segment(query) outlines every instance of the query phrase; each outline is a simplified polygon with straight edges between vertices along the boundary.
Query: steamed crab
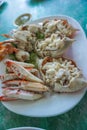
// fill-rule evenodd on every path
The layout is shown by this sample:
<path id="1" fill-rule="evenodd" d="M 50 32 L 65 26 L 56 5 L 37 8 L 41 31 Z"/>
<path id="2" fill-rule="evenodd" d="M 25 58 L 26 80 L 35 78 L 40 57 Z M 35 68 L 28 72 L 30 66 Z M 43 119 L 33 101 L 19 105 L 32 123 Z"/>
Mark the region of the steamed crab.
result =
<path id="1" fill-rule="evenodd" d="M 63 19 L 55 19 L 53 20 L 47 20 L 43 22 L 42 27 L 44 34 L 44 36 L 45 38 L 41 40 L 38 40 L 35 45 L 35 49 L 37 54 L 41 57 L 50 56 L 55 58 L 63 54 L 70 46 L 75 40 L 74 39 L 70 39 L 74 37 L 75 33 L 78 30 L 76 29 L 69 24 L 67 20 Z"/>
<path id="2" fill-rule="evenodd" d="M 63 57 L 60 57 L 56 59 L 49 57 L 47 57 L 43 59 L 41 64 L 40 71 L 42 75 L 44 82 L 51 87 L 53 91 L 58 92 L 74 92 L 79 90 L 85 87 L 86 87 L 87 83 L 87 82 L 84 78 L 81 71 L 80 70 L 76 65 L 74 61 L 68 59 Z"/>
<path id="3" fill-rule="evenodd" d="M 35 51 L 39 56 L 43 57 L 47 56 L 58 57 L 58 56 L 63 54 L 68 47 L 74 42 L 74 39 L 70 39 L 75 36 L 74 35 L 77 30 L 78 29 L 76 29 L 70 25 L 68 21 L 64 19 L 56 19 L 52 20 L 47 20 L 43 22 L 41 23 L 43 24 L 38 23 L 37 25 L 33 24 L 28 24 L 21 26 L 20 26 L 15 30 L 13 32 L 12 36 L 5 34 L 2 35 L 8 38 L 12 38 L 7 41 L 1 42 L 4 43 L 8 42 L 8 43 L 13 45 L 17 47 L 15 48 L 18 49 L 15 56 L 17 60 L 21 61 L 25 61 L 29 60 L 30 54 L 28 53 L 30 53 L 35 50 Z M 0 55 L 5 55 L 1 58 L 3 59 L 5 56 L 6 55 L 10 53 L 8 52 L 3 54 L 2 46 L 0 45 L 1 46 L 0 49 L 1 50 Z M 10 50 L 7 45 L 4 47 L 9 49 L 7 50 Z M 13 50 L 12 53 L 14 52 Z"/>
<path id="4" fill-rule="evenodd" d="M 2 87 L 2 91 L 3 95 L 0 98 L 1 101 L 15 100 L 18 99 L 35 100 L 40 98 L 43 97 L 45 92 L 49 91 L 49 88 L 45 85 L 44 84 L 40 77 L 40 75 L 37 69 L 35 69 L 33 64 L 29 64 L 21 62 L 18 62 L 10 60 L 6 59 L 8 60 L 5 60 L 5 64 L 8 71 L 8 73 L 0 76 L 1 81 L 2 81 L 3 86 Z"/>

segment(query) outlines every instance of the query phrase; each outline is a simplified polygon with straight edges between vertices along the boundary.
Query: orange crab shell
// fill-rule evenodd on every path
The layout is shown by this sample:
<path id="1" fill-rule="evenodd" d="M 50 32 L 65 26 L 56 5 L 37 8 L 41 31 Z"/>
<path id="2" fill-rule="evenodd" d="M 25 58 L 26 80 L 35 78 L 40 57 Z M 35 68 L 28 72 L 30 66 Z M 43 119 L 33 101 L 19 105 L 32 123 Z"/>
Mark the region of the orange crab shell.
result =
<path id="1" fill-rule="evenodd" d="M 14 47 L 9 43 L 3 45 L 3 42 L 0 42 L 0 61 L 4 59 L 6 55 L 11 54 L 14 52 L 17 52 L 18 50 L 18 49 Z"/>

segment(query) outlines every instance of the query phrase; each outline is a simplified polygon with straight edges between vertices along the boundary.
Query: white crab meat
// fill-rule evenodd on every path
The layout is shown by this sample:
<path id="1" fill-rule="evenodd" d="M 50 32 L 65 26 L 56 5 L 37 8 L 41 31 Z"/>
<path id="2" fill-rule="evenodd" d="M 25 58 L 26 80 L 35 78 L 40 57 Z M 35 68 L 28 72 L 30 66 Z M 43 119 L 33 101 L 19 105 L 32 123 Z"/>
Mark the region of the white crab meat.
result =
<path id="1" fill-rule="evenodd" d="M 46 28 L 46 33 L 53 32 L 57 29 L 56 28 L 58 21 L 52 20 L 51 20 L 45 24 L 43 24 L 43 27 Z"/>
<path id="2" fill-rule="evenodd" d="M 28 26 L 28 30 L 32 33 L 36 33 L 41 29 L 40 25 L 31 24 Z"/>
<path id="3" fill-rule="evenodd" d="M 19 40 L 17 41 L 22 41 L 26 43 L 27 41 L 27 37 L 31 37 L 31 33 L 30 32 L 25 30 L 21 31 L 16 30 L 18 31 L 14 32 L 14 36 L 13 34 L 14 39 Z"/>
<path id="4" fill-rule="evenodd" d="M 35 41 L 35 38 L 31 36 L 33 35 L 28 31 L 24 30 L 23 31 L 21 30 L 22 31 L 16 30 L 13 35 L 13 39 L 20 42 L 17 44 L 17 48 L 30 52 L 33 50 L 33 46 L 32 45 L 33 41 Z"/>
<path id="5" fill-rule="evenodd" d="M 50 20 L 43 23 L 43 28 L 45 32 L 46 36 L 47 34 L 51 34 L 55 32 L 55 33 L 59 33 L 59 32 L 63 35 L 67 36 L 68 37 L 72 37 L 73 35 L 77 30 L 78 29 L 76 29 L 70 25 L 68 21 L 65 19 L 55 19 L 57 20 L 53 19 L 55 20 Z"/>
<path id="6" fill-rule="evenodd" d="M 19 50 L 18 50 L 15 55 L 17 60 L 22 62 L 27 61 L 30 59 L 30 55 L 27 51 Z"/>
<path id="7" fill-rule="evenodd" d="M 69 47 L 74 41 L 74 39 L 72 39 L 65 37 L 61 39 L 57 34 L 52 34 L 51 37 L 47 38 L 46 39 L 42 41 L 38 41 L 35 46 L 35 49 L 38 55 L 42 57 L 49 56 L 56 58 L 57 57 L 60 55 L 61 55 L 68 49 L 66 48 L 70 48 Z"/>
<path id="8" fill-rule="evenodd" d="M 41 64 L 41 68 L 40 69 L 43 79 L 46 83 L 46 84 L 50 85 L 52 89 L 56 92 L 72 92 L 77 91 L 87 86 L 87 82 L 84 78 L 81 71 L 78 68 L 74 62 L 74 61 L 68 59 L 63 57 L 55 59 L 53 58 L 48 57 L 44 58 Z"/>

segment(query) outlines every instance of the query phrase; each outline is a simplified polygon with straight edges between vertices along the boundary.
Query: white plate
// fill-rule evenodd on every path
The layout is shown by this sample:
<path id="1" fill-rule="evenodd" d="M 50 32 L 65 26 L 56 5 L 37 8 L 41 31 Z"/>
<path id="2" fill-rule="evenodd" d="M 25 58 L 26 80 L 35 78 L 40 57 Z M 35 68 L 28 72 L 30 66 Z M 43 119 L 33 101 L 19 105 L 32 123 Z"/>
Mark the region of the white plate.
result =
<path id="1" fill-rule="evenodd" d="M 79 92 L 63 94 L 55 94 L 44 98 L 36 101 L 20 101 L 6 102 L 2 102 L 2 103 L 5 107 L 11 111 L 16 113 L 19 114 L 27 116 L 36 117 L 48 117 L 58 115 L 66 112 L 71 109 L 81 100 L 84 95 L 86 91 L 86 89 L 84 89 L 80 91 Z M 68 50 L 65 54 L 66 56 L 71 58 L 75 60 L 78 66 L 79 66 L 83 73 L 85 78 L 87 78 L 87 70 L 86 72 L 87 66 L 87 55 L 86 57 L 87 49 L 87 45 L 86 38 L 85 34 L 83 30 L 77 21 L 70 17 L 66 16 L 50 16 L 52 17 L 42 18 L 34 21 L 31 23 L 36 23 L 41 22 L 46 19 L 63 18 L 67 19 L 75 28 L 79 29 L 76 36 L 75 37 L 76 41 Z M 2 73 L 4 71 L 4 68 L 1 63 L 0 65 L 1 67 L 0 72 Z M 2 69 L 2 72 L 1 71 Z"/>
<path id="2" fill-rule="evenodd" d="M 46 130 L 44 129 L 33 127 L 18 127 L 16 128 L 11 128 L 6 130 Z"/>

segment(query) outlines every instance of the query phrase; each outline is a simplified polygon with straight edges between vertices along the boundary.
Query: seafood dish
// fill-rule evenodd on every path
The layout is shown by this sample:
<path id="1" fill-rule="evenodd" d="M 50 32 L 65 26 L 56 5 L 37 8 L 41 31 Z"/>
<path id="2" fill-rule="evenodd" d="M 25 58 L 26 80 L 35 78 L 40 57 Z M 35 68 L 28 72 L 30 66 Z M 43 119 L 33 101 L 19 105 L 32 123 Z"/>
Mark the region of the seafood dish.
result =
<path id="1" fill-rule="evenodd" d="M 51 20 L 46 20 L 41 23 L 35 24 L 28 24 L 20 26 L 16 29 L 15 29 L 11 35 L 5 34 L 1 34 L 5 37 L 9 39 L 8 40 L 0 42 L 0 61 L 2 61 L 3 60 L 6 67 L 6 73 L 2 75 L 0 75 L 0 79 L 2 83 L 2 94 L 0 97 L 0 101 L 13 101 L 21 99 L 22 100 L 36 100 L 46 96 L 46 94 L 51 93 L 69 93 L 78 91 L 87 86 L 87 82 L 83 75 L 81 70 L 78 67 L 75 62 L 71 59 L 65 58 L 63 55 L 68 48 L 73 44 L 74 44 L 76 32 L 80 30 L 75 28 L 65 19 L 53 19 Z M 38 58 L 38 63 L 37 61 Z"/>

